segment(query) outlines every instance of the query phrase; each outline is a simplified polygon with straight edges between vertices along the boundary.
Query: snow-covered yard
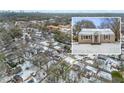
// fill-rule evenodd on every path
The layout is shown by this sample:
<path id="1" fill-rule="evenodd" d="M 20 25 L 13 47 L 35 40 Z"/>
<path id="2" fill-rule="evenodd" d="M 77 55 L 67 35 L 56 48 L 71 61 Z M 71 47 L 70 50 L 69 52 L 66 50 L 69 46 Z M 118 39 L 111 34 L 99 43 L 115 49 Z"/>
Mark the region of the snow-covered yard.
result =
<path id="1" fill-rule="evenodd" d="M 99 45 L 86 44 L 82 44 L 74 43 L 72 45 L 72 53 L 75 54 L 91 54 L 89 53 L 94 54 L 120 54 L 121 52 L 121 46 L 120 42 L 116 42 L 118 43 L 103 43 Z"/>

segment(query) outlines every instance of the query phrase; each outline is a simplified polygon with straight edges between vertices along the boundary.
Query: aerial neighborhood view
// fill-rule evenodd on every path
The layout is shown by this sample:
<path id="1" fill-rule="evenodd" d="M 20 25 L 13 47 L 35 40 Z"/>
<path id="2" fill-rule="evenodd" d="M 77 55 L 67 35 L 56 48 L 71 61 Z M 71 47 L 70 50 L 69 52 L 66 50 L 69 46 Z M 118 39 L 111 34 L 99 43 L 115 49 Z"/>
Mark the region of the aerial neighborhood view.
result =
<path id="1" fill-rule="evenodd" d="M 41 12 L 12 11 L 0 11 L 0 83 L 124 83 L 124 13 L 75 13 L 71 12 L 67 13 L 61 11 L 59 12 L 47 12 L 39 11 Z"/>

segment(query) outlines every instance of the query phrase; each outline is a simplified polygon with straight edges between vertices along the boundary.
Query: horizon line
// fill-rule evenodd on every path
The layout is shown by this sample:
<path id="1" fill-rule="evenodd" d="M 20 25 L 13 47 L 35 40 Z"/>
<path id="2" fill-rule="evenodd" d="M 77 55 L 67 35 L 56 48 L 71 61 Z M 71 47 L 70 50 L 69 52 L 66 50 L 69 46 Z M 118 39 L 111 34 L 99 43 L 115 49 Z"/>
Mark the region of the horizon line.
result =
<path id="1" fill-rule="evenodd" d="M 0 13 L 6 12 L 10 12 L 21 13 L 124 13 L 124 10 L 0 10 Z"/>

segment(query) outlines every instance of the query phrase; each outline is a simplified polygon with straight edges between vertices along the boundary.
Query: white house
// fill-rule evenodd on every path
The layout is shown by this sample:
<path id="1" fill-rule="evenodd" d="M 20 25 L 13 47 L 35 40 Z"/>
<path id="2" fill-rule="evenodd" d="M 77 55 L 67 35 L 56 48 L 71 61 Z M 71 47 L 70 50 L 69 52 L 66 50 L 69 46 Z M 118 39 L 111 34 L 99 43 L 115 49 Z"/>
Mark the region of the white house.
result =
<path id="1" fill-rule="evenodd" d="M 110 29 L 89 29 L 85 28 L 87 29 L 83 29 L 79 32 L 78 37 L 78 42 L 81 43 L 87 43 L 94 44 L 107 43 L 111 43 L 115 42 L 115 36 L 114 32 Z"/>

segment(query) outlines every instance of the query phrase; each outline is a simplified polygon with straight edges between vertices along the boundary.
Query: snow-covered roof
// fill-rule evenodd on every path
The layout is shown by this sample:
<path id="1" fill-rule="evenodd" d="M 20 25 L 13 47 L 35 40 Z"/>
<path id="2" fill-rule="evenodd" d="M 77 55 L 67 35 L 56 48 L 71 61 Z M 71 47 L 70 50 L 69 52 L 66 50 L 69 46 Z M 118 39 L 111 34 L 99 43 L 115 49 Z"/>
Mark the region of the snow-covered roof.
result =
<path id="1" fill-rule="evenodd" d="M 100 76 L 106 79 L 111 80 L 112 80 L 112 78 L 111 74 L 101 71 L 98 73 L 98 76 Z"/>
<path id="2" fill-rule="evenodd" d="M 119 65 L 119 62 L 114 60 L 110 58 L 107 58 L 105 62 L 106 63 L 110 63 Z"/>
<path id="3" fill-rule="evenodd" d="M 94 63 L 93 60 L 86 60 L 87 63 L 92 64 Z"/>
<path id="4" fill-rule="evenodd" d="M 71 65 L 74 61 L 75 60 L 70 57 L 66 57 L 65 60 L 67 63 L 71 63 Z"/>
<path id="5" fill-rule="evenodd" d="M 86 66 L 86 69 L 91 71 L 95 73 L 97 73 L 97 69 L 93 67 L 89 66 Z"/>
<path id="6" fill-rule="evenodd" d="M 85 35 L 89 35 L 97 33 L 100 34 L 106 35 L 110 34 L 114 34 L 114 32 L 110 29 L 82 29 L 79 33 L 79 35 L 83 35 L 84 34 Z"/>

